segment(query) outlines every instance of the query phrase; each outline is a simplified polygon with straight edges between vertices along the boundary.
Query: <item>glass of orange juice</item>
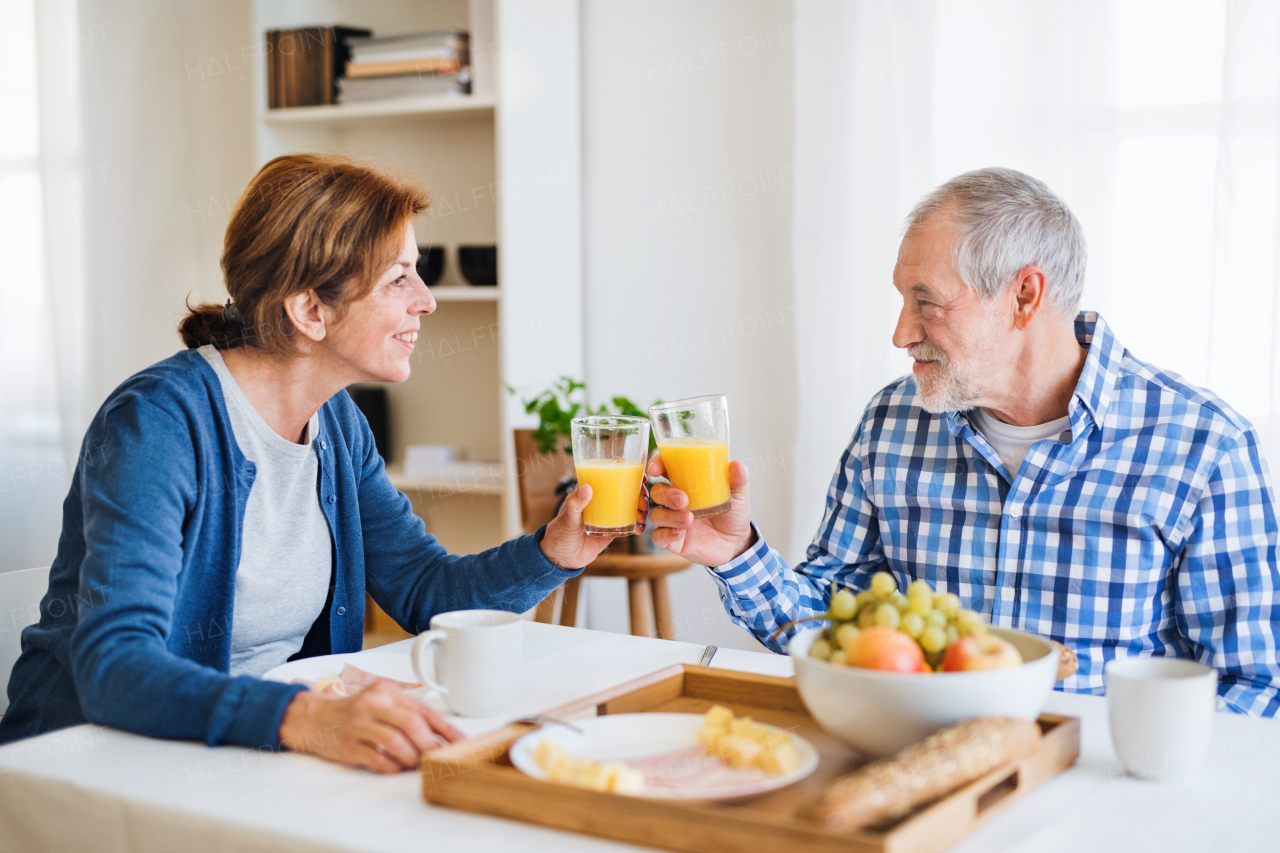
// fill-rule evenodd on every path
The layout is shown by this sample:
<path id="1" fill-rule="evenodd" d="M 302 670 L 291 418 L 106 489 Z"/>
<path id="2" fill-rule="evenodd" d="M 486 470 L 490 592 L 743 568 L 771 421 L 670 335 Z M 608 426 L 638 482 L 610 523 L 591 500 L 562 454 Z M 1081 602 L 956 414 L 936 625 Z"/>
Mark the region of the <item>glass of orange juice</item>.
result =
<path id="1" fill-rule="evenodd" d="M 645 418 L 621 416 L 593 416 L 571 420 L 571 434 L 573 453 L 578 482 L 592 487 L 592 497 L 584 511 L 584 523 L 588 535 L 605 536 L 635 535 L 638 523 L 639 501 L 649 447 L 649 421 Z"/>
<path id="2" fill-rule="evenodd" d="M 727 512 L 731 507 L 729 479 L 729 427 L 727 397 L 722 394 L 674 401 L 650 407 L 649 414 L 654 430 L 654 436 L 670 482 L 689 497 L 689 510 L 696 517 L 708 517 Z"/>

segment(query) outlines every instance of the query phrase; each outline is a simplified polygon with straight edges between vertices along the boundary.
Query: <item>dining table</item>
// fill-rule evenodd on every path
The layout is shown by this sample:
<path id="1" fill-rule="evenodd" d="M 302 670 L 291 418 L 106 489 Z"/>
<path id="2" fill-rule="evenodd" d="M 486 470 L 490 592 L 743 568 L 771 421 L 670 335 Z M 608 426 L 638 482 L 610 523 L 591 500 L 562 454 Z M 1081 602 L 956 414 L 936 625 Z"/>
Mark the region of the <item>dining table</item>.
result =
<path id="1" fill-rule="evenodd" d="M 0 746 L 0 851 L 25 851 L 239 851 L 499 851 L 585 853 L 646 848 L 430 805 L 423 800 L 418 773 L 379 775 L 300 754 L 150 738 L 95 725 L 82 725 Z M 1111 744 L 1106 697 L 1053 692 L 1044 710 L 1081 718 L 1081 752 L 1075 765 L 1001 811 L 954 847 L 954 853 L 1201 851 L 1280 851 L 1280 725 L 1276 721 L 1218 712 L 1207 758 L 1199 769 L 1180 783 L 1156 783 L 1126 776 Z M 467 735 L 479 734 L 677 664 L 698 664 L 704 645 L 523 621 L 523 660 L 513 703 L 502 716 L 462 722 Z M 790 677 L 793 664 L 787 656 L 721 648 L 711 661 L 712 667 Z M 412 639 L 358 654 L 408 656 Z"/>

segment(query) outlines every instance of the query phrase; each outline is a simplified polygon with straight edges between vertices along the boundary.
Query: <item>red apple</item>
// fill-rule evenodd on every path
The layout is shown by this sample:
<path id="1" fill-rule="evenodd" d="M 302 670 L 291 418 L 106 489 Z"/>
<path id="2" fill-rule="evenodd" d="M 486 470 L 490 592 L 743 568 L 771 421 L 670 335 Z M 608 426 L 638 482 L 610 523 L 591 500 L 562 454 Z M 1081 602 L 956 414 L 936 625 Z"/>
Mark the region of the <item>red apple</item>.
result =
<path id="1" fill-rule="evenodd" d="M 873 627 L 863 631 L 847 648 L 847 663 L 852 666 L 888 671 L 916 673 L 924 671 L 925 662 L 922 650 L 916 641 L 896 629 L 884 627 Z"/>
<path id="2" fill-rule="evenodd" d="M 945 654 L 942 668 L 944 672 L 970 671 L 1022 665 L 1023 661 L 1017 649 L 1009 642 L 999 637 L 988 634 L 986 635 L 970 635 L 963 637 L 952 644 Z"/>

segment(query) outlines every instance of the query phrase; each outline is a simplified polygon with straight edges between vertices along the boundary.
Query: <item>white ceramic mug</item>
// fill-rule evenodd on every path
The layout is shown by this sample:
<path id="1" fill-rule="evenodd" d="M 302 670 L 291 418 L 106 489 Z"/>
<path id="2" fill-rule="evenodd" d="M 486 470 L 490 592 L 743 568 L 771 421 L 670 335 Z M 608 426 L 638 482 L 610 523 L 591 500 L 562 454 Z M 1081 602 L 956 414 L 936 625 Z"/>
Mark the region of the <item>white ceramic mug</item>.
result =
<path id="1" fill-rule="evenodd" d="M 439 613 L 430 620 L 430 630 L 419 635 L 412 648 L 411 659 L 414 670 L 423 683 L 440 693 L 451 709 L 460 716 L 476 717 L 489 716 L 500 712 L 511 703 L 522 659 L 522 631 L 520 614 L 482 609 Z M 428 660 L 425 654 L 429 648 L 433 652 Z"/>
<path id="2" fill-rule="evenodd" d="M 1157 781 L 1175 781 L 1184 777 L 1202 763 L 1211 738 L 1217 695 L 1217 671 L 1191 660 L 1168 657 L 1131 657 L 1113 660 L 1106 665 L 1105 676 L 1112 740 L 1118 755 L 1128 774 Z"/>

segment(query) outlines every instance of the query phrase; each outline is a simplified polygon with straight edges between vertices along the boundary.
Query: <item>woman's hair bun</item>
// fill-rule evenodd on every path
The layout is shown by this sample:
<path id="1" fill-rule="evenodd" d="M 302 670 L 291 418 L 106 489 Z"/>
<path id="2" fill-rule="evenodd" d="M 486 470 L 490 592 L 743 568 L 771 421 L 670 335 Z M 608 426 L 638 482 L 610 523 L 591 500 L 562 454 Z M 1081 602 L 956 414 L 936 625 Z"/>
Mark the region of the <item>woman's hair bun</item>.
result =
<path id="1" fill-rule="evenodd" d="M 193 307 L 187 302 L 188 314 L 180 321 L 178 330 L 183 343 L 189 350 L 210 344 L 220 350 L 233 349 L 248 344 L 250 336 L 247 329 L 233 313 L 231 317 L 225 306 L 214 303 L 201 303 Z"/>

